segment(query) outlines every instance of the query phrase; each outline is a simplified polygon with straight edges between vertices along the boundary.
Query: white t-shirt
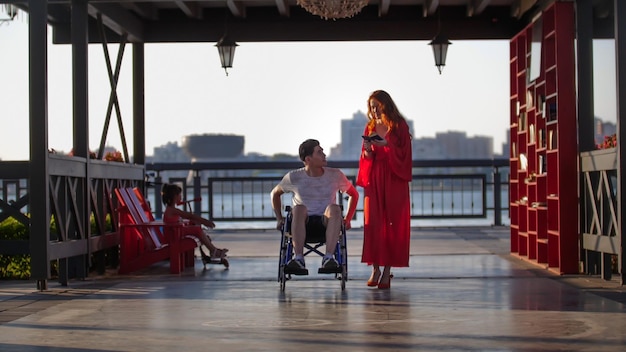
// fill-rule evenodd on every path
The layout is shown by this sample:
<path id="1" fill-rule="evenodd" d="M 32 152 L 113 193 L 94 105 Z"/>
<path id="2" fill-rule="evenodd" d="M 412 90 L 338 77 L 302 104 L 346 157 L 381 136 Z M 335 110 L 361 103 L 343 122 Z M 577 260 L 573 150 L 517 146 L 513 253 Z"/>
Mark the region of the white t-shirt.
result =
<path id="1" fill-rule="evenodd" d="M 279 184 L 283 191 L 287 193 L 293 193 L 293 205 L 303 205 L 307 207 L 308 215 L 323 215 L 326 208 L 329 204 L 336 204 L 337 191 L 345 192 L 353 185 L 341 170 L 335 168 L 325 167 L 323 175 L 318 177 L 312 177 L 306 174 L 304 167 L 299 169 L 293 170 L 285 175 Z"/>

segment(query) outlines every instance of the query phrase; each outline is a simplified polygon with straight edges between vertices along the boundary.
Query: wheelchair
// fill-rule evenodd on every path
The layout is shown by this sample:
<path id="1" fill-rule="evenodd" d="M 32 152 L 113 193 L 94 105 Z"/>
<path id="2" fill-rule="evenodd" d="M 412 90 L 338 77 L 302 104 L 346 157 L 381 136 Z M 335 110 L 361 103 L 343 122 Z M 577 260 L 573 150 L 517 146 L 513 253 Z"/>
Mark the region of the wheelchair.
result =
<path id="1" fill-rule="evenodd" d="M 286 205 L 285 210 L 286 212 L 285 221 L 281 229 L 281 237 L 278 268 L 278 279 L 281 291 L 285 291 L 286 281 L 291 279 L 293 275 L 308 275 L 291 271 L 287 266 L 289 262 L 294 256 L 294 247 L 292 237 L 290 233 L 291 229 L 292 216 L 291 207 Z M 336 279 L 341 280 L 341 290 L 345 290 L 346 282 L 348 278 L 348 264 L 347 247 L 345 226 L 342 222 L 340 235 L 334 253 L 338 266 L 336 270 L 326 270 L 322 268 L 318 269 L 318 274 L 334 274 Z M 325 232 L 325 227 L 319 223 L 315 223 L 306 225 L 306 237 L 304 247 L 304 256 L 314 253 L 322 257 L 326 254 L 319 250 L 320 247 L 325 246 L 326 239 Z"/>

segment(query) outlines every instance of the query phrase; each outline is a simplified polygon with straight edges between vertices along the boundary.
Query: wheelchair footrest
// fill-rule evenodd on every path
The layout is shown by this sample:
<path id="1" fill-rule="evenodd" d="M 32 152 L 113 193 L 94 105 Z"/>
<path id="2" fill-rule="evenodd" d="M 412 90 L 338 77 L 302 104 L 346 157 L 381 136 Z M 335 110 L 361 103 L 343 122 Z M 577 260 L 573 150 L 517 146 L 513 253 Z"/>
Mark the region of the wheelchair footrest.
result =
<path id="1" fill-rule="evenodd" d="M 303 276 L 301 275 L 307 275 L 309 274 L 308 269 L 305 268 L 303 269 L 290 268 L 286 266 L 284 269 L 284 273 L 286 274 L 297 275 Z"/>
<path id="2" fill-rule="evenodd" d="M 321 274 L 333 274 L 342 273 L 342 268 L 343 267 L 339 266 L 335 268 L 322 268 L 322 267 L 318 269 L 318 273 Z"/>

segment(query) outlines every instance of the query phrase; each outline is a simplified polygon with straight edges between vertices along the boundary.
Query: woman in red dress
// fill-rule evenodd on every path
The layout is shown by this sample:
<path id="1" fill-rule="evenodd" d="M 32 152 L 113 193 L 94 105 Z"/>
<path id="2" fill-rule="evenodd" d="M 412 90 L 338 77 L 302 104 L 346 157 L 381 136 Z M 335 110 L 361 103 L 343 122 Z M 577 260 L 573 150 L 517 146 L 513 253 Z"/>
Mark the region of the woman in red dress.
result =
<path id="1" fill-rule="evenodd" d="M 362 256 L 362 262 L 372 266 L 372 274 L 367 282 L 368 286 L 383 289 L 390 289 L 391 267 L 409 267 L 410 235 L 410 210 L 409 183 L 412 179 L 412 158 L 411 137 L 408 125 L 388 93 L 379 89 L 371 94 L 368 100 L 368 122 L 364 130 L 364 139 L 357 178 L 357 185 L 364 188 L 364 238 Z M 380 135 L 380 139 L 365 138 Z"/>

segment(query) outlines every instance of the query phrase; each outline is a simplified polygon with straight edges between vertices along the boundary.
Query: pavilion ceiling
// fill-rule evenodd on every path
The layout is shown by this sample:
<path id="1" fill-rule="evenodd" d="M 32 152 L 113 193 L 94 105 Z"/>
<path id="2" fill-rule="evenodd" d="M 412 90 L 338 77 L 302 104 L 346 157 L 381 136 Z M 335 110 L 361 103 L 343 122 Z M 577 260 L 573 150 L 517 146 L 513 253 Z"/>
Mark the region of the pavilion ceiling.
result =
<path id="1" fill-rule="evenodd" d="M 555 0 L 371 0 L 363 10 L 352 18 L 335 20 L 325 20 L 309 13 L 296 4 L 296 0 L 198 0 L 194 1 L 176 0 L 87 0 L 90 18 L 90 42 L 101 42 L 96 19 L 100 15 L 106 30 L 107 42 L 115 42 L 125 33 L 129 42 L 216 42 L 227 30 L 231 37 L 238 42 L 290 41 L 430 40 L 436 35 L 439 27 L 453 40 L 466 39 L 508 39 L 529 23 L 536 14 Z M 71 0 L 48 0 L 49 23 L 53 26 L 53 39 L 55 43 L 70 43 Z M 611 0 L 593 0 L 596 17 L 605 18 L 610 16 L 609 12 Z M 0 3 L 13 3 L 28 12 L 28 2 L 24 0 L 0 0 Z"/>

